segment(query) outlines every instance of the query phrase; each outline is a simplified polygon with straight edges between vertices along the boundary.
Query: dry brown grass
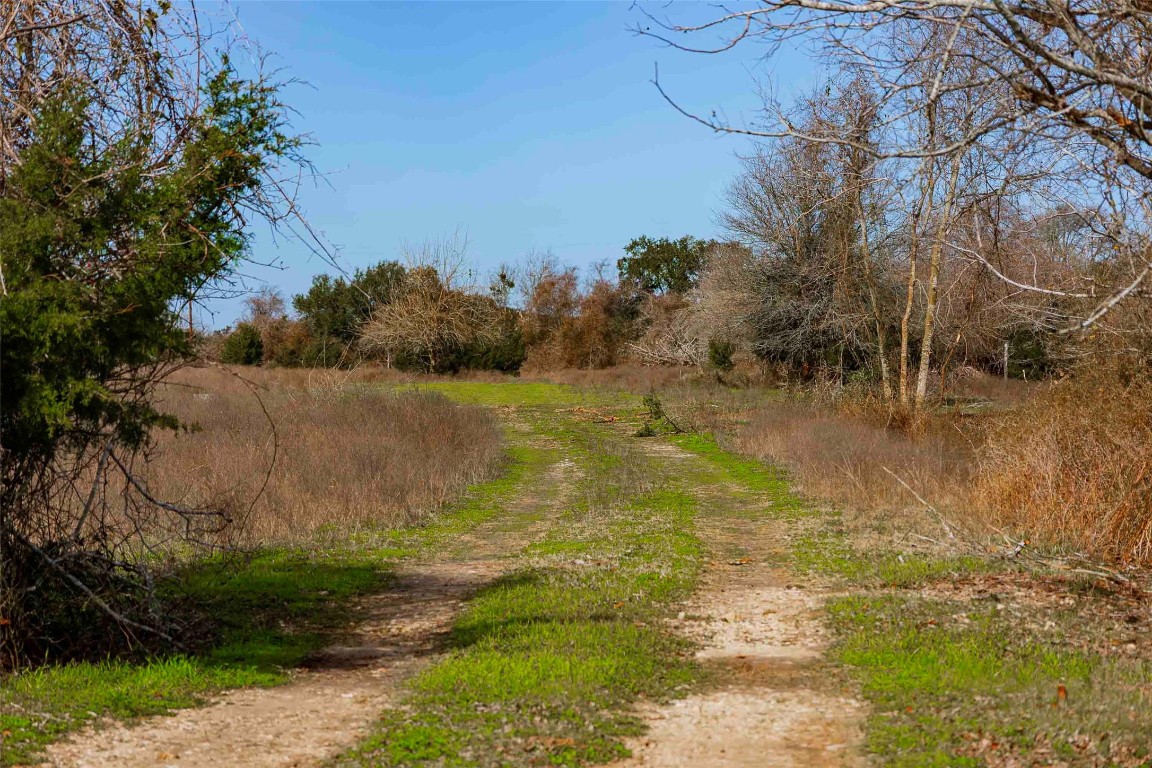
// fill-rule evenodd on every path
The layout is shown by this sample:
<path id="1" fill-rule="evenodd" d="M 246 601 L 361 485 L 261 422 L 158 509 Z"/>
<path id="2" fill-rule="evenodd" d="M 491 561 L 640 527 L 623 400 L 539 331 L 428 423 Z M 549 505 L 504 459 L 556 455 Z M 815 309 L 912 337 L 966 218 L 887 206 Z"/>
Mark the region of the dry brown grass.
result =
<path id="1" fill-rule="evenodd" d="M 934 516 L 922 514 L 925 506 L 895 478 L 895 474 L 977 543 L 1002 542 L 1000 532 L 1092 559 L 1144 564 L 1152 562 L 1152 376 L 1144 366 L 1115 364 L 1085 368 L 1062 382 L 1040 386 L 982 378 L 971 383 L 964 394 L 994 398 L 974 415 L 962 416 L 955 410 L 928 415 L 915 423 L 869 399 L 844 399 L 833 403 L 811 396 L 765 403 L 745 412 L 745 422 L 729 434 L 730 445 L 736 450 L 788 468 L 799 491 L 854 513 L 851 522 L 871 528 L 935 526 Z"/>
<path id="2" fill-rule="evenodd" d="M 853 413 L 805 401 L 782 401 L 757 410 L 733 438 L 735 449 L 787 468 L 801 493 L 835 502 L 840 507 L 871 512 L 892 512 L 921 506 L 912 494 L 899 483 L 894 474 L 938 508 L 963 506 L 972 469 L 974 452 L 971 437 L 959 431 L 949 419 L 929 423 L 916 436 L 875 422 L 867 413 Z"/>
<path id="3" fill-rule="evenodd" d="M 244 543 L 283 543 L 306 540 L 328 531 L 343 536 L 366 527 L 390 526 L 413 521 L 454 497 L 468 485 L 492 476 L 502 458 L 500 428 L 492 415 L 479 408 L 459 406 L 434 393 L 390 392 L 367 385 L 377 381 L 405 381 L 408 377 L 379 369 L 346 372 L 322 370 L 238 369 L 251 384 L 221 368 L 190 368 L 176 373 L 163 388 L 163 407 L 193 429 L 160 438 L 157 456 L 147 469 L 147 480 L 160 497 L 186 504 L 224 506 L 243 523 L 239 528 Z"/>
<path id="4" fill-rule="evenodd" d="M 980 505 L 996 521 L 1032 538 L 1073 548 L 1093 556 L 1144 562 L 1152 561 L 1152 377 L 1145 366 L 1114 364 L 1087 368 L 1010 414 L 990 435 L 984 449 L 974 493 Z"/>
<path id="5" fill-rule="evenodd" d="M 986 400 L 1001 405 L 1018 404 L 1026 401 L 1044 389 L 1046 383 L 1004 378 L 983 373 L 971 368 L 963 368 L 950 375 L 946 395 L 955 398 Z"/>

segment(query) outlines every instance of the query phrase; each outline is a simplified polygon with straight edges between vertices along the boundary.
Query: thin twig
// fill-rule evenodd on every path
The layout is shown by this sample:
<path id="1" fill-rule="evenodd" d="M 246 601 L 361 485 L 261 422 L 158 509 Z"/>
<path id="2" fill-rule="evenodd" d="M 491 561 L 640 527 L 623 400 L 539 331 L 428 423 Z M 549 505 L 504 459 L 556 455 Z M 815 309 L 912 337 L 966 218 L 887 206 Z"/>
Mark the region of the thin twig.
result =
<path id="1" fill-rule="evenodd" d="M 952 528 L 942 514 L 932 505 L 921 496 L 907 483 L 895 473 L 885 466 L 880 467 L 893 477 L 907 490 L 928 510 L 935 514 L 949 539 L 956 541 L 957 538 Z"/>

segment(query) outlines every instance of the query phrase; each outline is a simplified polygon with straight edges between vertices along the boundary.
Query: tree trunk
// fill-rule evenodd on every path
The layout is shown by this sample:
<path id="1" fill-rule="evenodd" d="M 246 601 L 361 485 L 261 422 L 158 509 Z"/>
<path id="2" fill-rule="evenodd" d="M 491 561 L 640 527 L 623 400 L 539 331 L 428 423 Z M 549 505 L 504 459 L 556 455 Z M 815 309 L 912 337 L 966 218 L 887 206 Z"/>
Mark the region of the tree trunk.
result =
<path id="1" fill-rule="evenodd" d="M 926 158 L 923 162 L 927 164 L 926 176 L 922 182 L 921 195 L 912 216 L 910 230 L 909 266 L 905 307 L 901 322 L 901 333 L 899 371 L 899 397 L 902 404 L 908 404 L 910 399 L 910 320 L 914 308 L 920 240 L 920 232 L 921 222 L 931 218 L 932 214 L 936 179 L 935 175 L 936 163 L 934 158 Z M 926 118 L 929 147 L 934 145 L 936 132 L 936 118 L 935 105 L 930 101 L 926 107 Z"/>
<path id="2" fill-rule="evenodd" d="M 900 328 L 899 373 L 899 401 L 906 405 L 909 401 L 910 392 L 909 381 L 910 363 L 909 358 L 910 336 L 910 321 L 914 306 L 919 244 L 919 231 L 921 216 L 924 206 L 923 197 L 912 218 L 906 300 Z"/>
<path id="3" fill-rule="evenodd" d="M 962 157 L 962 153 L 956 152 L 953 157 L 949 182 L 943 207 L 930 253 L 929 275 L 924 320 L 924 327 L 915 396 L 915 405 L 917 409 L 921 408 L 925 400 L 931 361 L 931 356 L 938 292 L 939 275 L 945 235 L 949 224 L 956 194 Z"/>

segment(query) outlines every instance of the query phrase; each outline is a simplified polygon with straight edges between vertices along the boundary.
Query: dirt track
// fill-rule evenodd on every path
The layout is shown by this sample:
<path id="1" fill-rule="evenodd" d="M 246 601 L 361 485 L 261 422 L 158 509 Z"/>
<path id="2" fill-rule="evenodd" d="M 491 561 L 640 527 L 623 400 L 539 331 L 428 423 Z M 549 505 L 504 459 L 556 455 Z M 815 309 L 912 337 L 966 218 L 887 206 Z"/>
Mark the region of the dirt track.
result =
<path id="1" fill-rule="evenodd" d="M 633 745 L 634 757 L 625 763 L 630 768 L 670 768 L 678 765 L 705 768 L 738 767 L 825 768 L 862 765 L 854 748 L 861 738 L 862 705 L 850 695 L 837 689 L 821 658 L 826 636 L 820 620 L 822 596 L 821 591 L 792 584 L 787 574 L 766 565 L 775 536 L 752 523 L 743 521 L 739 525 L 702 531 L 725 559 L 713 562 L 705 574 L 705 582 L 676 622 L 677 630 L 701 643 L 697 658 L 710 669 L 715 682 L 711 689 L 642 713 L 650 732 Z"/>

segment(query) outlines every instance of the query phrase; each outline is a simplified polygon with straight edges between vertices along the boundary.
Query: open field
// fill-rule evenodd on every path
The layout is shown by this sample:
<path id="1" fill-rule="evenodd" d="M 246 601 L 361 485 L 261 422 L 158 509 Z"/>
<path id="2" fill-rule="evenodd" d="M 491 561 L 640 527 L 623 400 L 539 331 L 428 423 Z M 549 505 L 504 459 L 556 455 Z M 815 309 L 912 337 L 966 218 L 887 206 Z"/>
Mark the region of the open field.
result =
<path id="1" fill-rule="evenodd" d="M 410 524 L 432 513 L 468 486 L 492 477 L 501 461 L 501 441 L 498 422 L 483 410 L 462 408 L 435 394 L 370 387 L 364 379 L 335 371 L 244 370 L 240 375 L 220 368 L 188 368 L 171 377 L 161 393 L 161 404 L 190 428 L 162 438 L 148 473 L 161 497 L 190 505 L 224 505 L 239 521 L 239 532 L 245 542 L 263 545 L 310 542 L 327 531 L 341 538 L 362 529 Z"/>
<path id="2" fill-rule="evenodd" d="M 624 765 L 1147 766 L 1152 728 L 1152 612 L 1143 575 L 1108 578 L 907 535 L 924 530 L 943 540 L 936 517 L 877 484 L 850 513 L 816 498 L 818 476 L 792 478 L 758 456 L 808 467 L 861 446 L 892 464 L 956 478 L 953 448 L 844 425 L 781 401 L 780 394 L 701 387 L 661 391 L 672 419 L 696 426 L 707 412 L 720 433 L 676 432 L 647 412 L 639 392 L 542 382 L 437 380 L 375 381 L 363 374 L 309 390 L 308 372 L 246 372 L 276 419 L 288 464 L 278 465 L 244 535 L 250 555 L 187 565 L 174 583 L 213 616 L 196 650 L 176 656 L 46 668 L 6 682 L 3 715 L 6 766 L 49 759 L 62 766 L 221 765 L 461 766 Z M 257 418 L 232 432 L 237 404 L 195 398 L 180 404 L 205 427 L 171 465 L 188 493 L 231 487 L 266 443 Z M 193 485 L 193 456 L 223 456 L 211 484 Z M 316 508 L 324 482 L 338 486 L 327 506 Z M 320 458 L 313 477 L 303 477 L 311 455 Z"/>

